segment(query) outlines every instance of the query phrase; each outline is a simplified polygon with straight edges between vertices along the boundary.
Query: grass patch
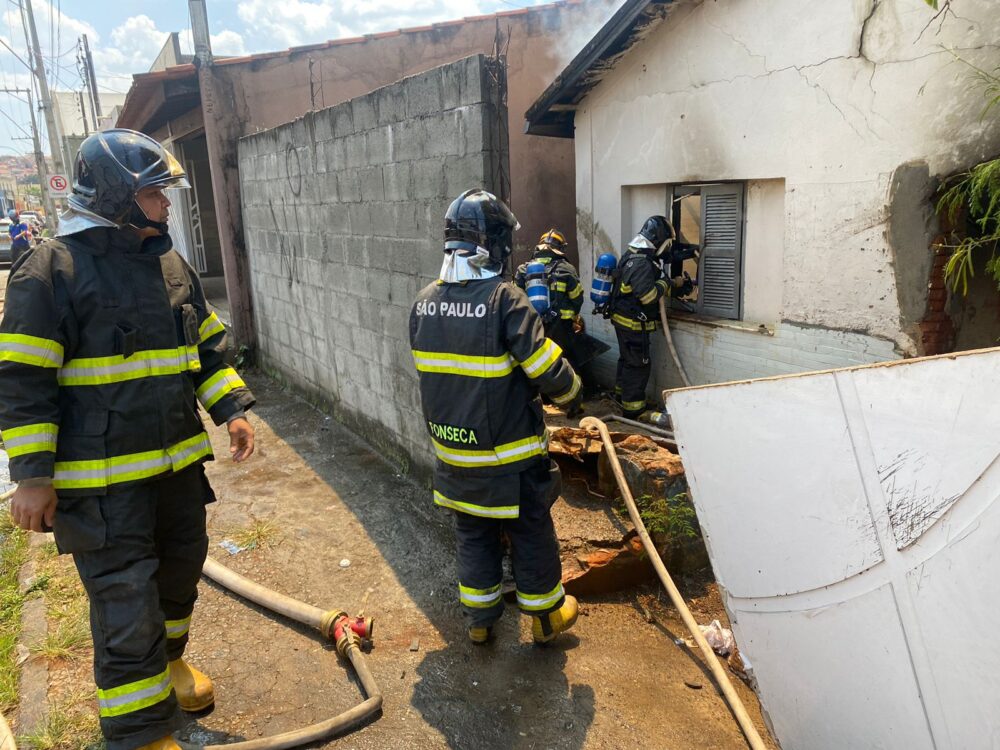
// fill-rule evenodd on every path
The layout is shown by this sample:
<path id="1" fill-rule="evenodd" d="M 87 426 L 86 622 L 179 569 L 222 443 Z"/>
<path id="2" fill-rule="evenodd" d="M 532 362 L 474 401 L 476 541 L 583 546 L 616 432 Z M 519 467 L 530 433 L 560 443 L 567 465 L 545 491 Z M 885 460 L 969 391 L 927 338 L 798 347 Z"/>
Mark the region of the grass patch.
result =
<path id="1" fill-rule="evenodd" d="M 235 544 L 245 550 L 253 550 L 258 548 L 269 547 L 277 541 L 279 527 L 271 521 L 263 520 L 254 520 L 246 527 L 231 534 L 230 537 Z"/>
<path id="2" fill-rule="evenodd" d="M 46 637 L 41 643 L 32 648 L 32 652 L 50 659 L 61 659 L 74 660 L 84 655 L 90 644 L 91 637 L 86 608 L 76 604 L 72 604 L 62 609 L 48 612 L 49 625 Z"/>
<path id="3" fill-rule="evenodd" d="M 15 527 L 6 504 L 0 504 L 0 711 L 9 712 L 17 705 L 19 671 L 15 663 L 16 657 L 15 650 L 20 632 L 23 599 L 18 586 L 18 573 L 27 556 L 27 533 Z"/>
<path id="4" fill-rule="evenodd" d="M 35 750 L 103 750 L 106 746 L 100 730 L 97 713 L 93 706 L 93 694 L 89 691 L 72 695 L 49 710 L 44 726 L 34 733 L 23 735 L 19 737 L 19 747 Z"/>
<path id="5" fill-rule="evenodd" d="M 75 569 L 69 558 L 53 555 L 46 544 L 33 552 L 39 565 L 38 581 L 44 581 L 44 586 L 39 587 L 45 599 L 48 630 L 45 640 L 32 649 L 33 653 L 52 659 L 74 660 L 86 654 L 91 642 L 89 623 L 89 602 Z"/>

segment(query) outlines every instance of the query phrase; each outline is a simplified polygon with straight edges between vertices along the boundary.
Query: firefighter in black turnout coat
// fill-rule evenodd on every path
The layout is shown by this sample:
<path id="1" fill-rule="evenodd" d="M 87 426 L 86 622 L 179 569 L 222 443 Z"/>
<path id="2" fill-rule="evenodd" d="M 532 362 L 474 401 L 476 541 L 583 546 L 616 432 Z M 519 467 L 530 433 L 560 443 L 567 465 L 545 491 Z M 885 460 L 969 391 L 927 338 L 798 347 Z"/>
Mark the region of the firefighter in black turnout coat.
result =
<path id="1" fill-rule="evenodd" d="M 616 331 L 619 348 L 615 392 L 621 403 L 624 417 L 638 420 L 646 410 L 646 389 L 651 371 L 650 348 L 650 334 L 660 327 L 659 302 L 664 295 L 681 297 L 690 293 L 692 286 L 689 280 L 673 280 L 666 278 L 661 260 L 669 253 L 676 240 L 674 228 L 664 216 L 651 216 L 644 224 L 638 235 L 633 239 L 619 262 L 610 305 L 611 321 Z"/>
<path id="2" fill-rule="evenodd" d="M 564 235 L 557 229 L 551 229 L 541 236 L 530 261 L 520 264 L 514 275 L 514 283 L 520 288 L 527 291 L 528 268 L 531 262 L 538 262 L 544 265 L 550 304 L 549 310 L 542 315 L 545 334 L 563 349 L 565 355 L 583 382 L 583 391 L 585 395 L 594 389 L 596 381 L 591 369 L 591 361 L 596 354 L 588 348 L 593 345 L 593 340 L 586 336 L 580 314 L 584 298 L 584 291 L 577 270 L 565 255 L 569 245 Z"/>
<path id="3" fill-rule="evenodd" d="M 484 190 L 469 190 L 452 202 L 445 219 L 444 261 L 439 279 L 421 291 L 410 313 L 410 340 L 419 377 L 422 407 L 436 457 L 434 503 L 455 511 L 460 598 L 472 642 L 485 643 L 502 611 L 502 531 L 510 537 L 519 608 L 531 616 L 534 641 L 544 643 L 571 627 L 577 618 L 577 601 L 563 592 L 558 546 L 549 510 L 559 491 L 557 470 L 549 459 L 539 391 L 564 408 L 579 404 L 581 382 L 555 343 L 544 335 L 542 323 L 522 291 L 500 277 L 511 250 L 513 232 L 519 224 L 502 201 Z"/>
<path id="4" fill-rule="evenodd" d="M 201 465 L 212 458 L 212 448 L 197 410 L 198 401 L 217 424 L 227 424 L 234 459 L 241 460 L 253 453 L 253 429 L 243 414 L 255 401 L 238 374 L 224 363 L 226 329 L 206 303 L 197 275 L 171 247 L 165 187 L 188 187 L 181 165 L 153 139 L 132 130 L 113 130 L 92 134 L 80 147 L 69 211 L 61 216 L 59 238 L 42 243 L 16 262 L 9 280 L 0 337 L 0 427 L 17 489 L 11 504 L 12 519 L 23 528 L 41 532 L 51 526 L 60 553 L 71 553 L 90 602 L 99 715 L 108 750 L 181 750 L 169 734 L 182 723 L 177 710 L 201 711 L 214 702 L 212 681 L 182 659 L 207 547 L 205 504 L 215 499 Z"/>

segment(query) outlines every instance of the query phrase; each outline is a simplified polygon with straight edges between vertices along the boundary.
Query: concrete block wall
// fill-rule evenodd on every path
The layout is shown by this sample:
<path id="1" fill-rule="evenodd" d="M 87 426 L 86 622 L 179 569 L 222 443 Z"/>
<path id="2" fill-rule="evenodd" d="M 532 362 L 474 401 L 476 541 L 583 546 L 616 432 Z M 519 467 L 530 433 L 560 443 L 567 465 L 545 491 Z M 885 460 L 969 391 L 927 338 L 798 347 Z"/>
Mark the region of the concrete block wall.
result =
<path id="1" fill-rule="evenodd" d="M 442 261 L 443 216 L 454 197 L 472 186 L 498 191 L 491 181 L 508 158 L 506 135 L 500 124 L 507 116 L 491 71 L 496 64 L 479 55 L 434 69 L 239 141 L 239 163 L 243 213 L 262 366 L 329 408 L 401 466 L 425 475 L 432 463 L 408 338 L 409 311 L 418 290 L 436 278 Z"/>

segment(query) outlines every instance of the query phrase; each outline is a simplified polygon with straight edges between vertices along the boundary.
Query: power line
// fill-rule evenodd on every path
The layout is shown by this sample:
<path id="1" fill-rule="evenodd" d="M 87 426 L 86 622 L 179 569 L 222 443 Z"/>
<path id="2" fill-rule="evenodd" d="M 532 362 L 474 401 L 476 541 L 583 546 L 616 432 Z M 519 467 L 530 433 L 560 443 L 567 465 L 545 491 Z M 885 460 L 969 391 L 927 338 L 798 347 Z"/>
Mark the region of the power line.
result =
<path id="1" fill-rule="evenodd" d="M 0 115 L 2 115 L 23 133 L 27 136 L 31 138 L 31 134 L 26 130 L 9 115 L 2 109 L 0 109 Z"/>

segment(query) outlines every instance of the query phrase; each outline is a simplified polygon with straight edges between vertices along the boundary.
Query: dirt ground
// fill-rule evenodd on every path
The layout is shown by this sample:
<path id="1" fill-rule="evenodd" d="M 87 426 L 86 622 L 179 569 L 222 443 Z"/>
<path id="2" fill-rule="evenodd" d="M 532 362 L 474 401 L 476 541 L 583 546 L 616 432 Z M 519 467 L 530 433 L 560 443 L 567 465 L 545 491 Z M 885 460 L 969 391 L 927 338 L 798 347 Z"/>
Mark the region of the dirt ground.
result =
<path id="1" fill-rule="evenodd" d="M 450 513 L 433 507 L 429 494 L 384 464 L 375 452 L 351 433 L 266 378 L 248 377 L 260 404 L 250 415 L 257 431 L 258 454 L 242 466 L 229 462 L 225 430 L 211 429 L 218 461 L 207 465 L 219 501 L 209 506 L 211 555 L 237 571 L 269 587 L 324 608 L 339 608 L 376 618 L 370 666 L 384 694 L 383 714 L 366 726 L 320 747 L 506 750 L 516 748 L 698 750 L 747 747 L 698 654 L 674 640 L 688 635 L 657 584 L 581 601 L 581 617 L 572 632 L 545 649 L 531 645 L 529 620 L 509 606 L 490 646 L 476 647 L 467 642 L 458 605 Z M 314 633 L 249 605 L 205 580 L 195 612 L 188 658 L 216 680 L 217 703 L 213 713 L 190 720 L 180 738 L 197 744 L 249 739 L 294 729 L 339 713 L 360 701 L 360 688 L 334 650 Z M 49 703 L 93 711 L 88 647 L 74 658 L 52 660 Z M 725 619 L 717 591 L 711 581 L 681 579 L 698 622 Z M 737 679 L 736 686 L 762 734 L 767 737 L 754 694 Z M 227 539 L 258 542 L 256 547 L 231 555 L 218 544 Z M 0 270 L 0 306 L 7 273 Z"/>
<path id="2" fill-rule="evenodd" d="M 251 416 L 258 434 L 258 454 L 242 466 L 220 459 L 207 467 L 219 501 L 209 506 L 211 556 L 266 586 L 324 608 L 338 608 L 375 617 L 374 648 L 368 660 L 385 696 L 382 716 L 367 726 L 321 747 L 378 748 L 642 748 L 689 750 L 747 746 L 698 655 L 674 640 L 687 635 L 678 617 L 655 586 L 583 601 L 578 626 L 547 649 L 531 645 L 529 620 L 509 607 L 490 646 L 476 647 L 467 642 L 458 605 L 449 512 L 434 508 L 429 495 L 384 464 L 371 448 L 334 422 L 263 377 L 247 378 L 260 403 Z M 181 737 L 201 743 L 270 735 L 321 720 L 360 702 L 360 690 L 332 648 L 311 632 L 258 610 L 205 582 L 195 611 L 188 657 L 216 680 L 217 706 L 212 714 L 191 722 Z M 702 623 L 723 615 L 714 585 L 689 580 L 696 618 Z M 218 544 L 228 539 L 258 537 L 258 547 L 231 555 Z M 737 681 L 737 688 L 765 736 L 754 693 Z M 229 455 L 225 431 L 213 430 L 217 457 Z"/>

